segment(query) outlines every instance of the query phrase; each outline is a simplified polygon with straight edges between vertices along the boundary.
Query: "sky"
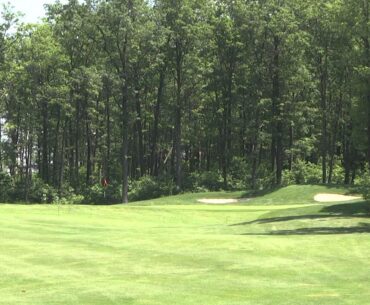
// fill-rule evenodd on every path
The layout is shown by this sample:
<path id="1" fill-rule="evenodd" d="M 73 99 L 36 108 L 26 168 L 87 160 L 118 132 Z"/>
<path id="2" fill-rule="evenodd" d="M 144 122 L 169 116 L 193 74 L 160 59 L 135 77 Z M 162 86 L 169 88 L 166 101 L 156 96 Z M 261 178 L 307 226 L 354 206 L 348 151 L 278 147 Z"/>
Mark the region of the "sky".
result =
<path id="1" fill-rule="evenodd" d="M 10 3 L 14 8 L 15 6 L 15 11 L 19 11 L 23 13 L 25 15 L 24 16 L 21 21 L 27 22 L 34 23 L 40 20 L 40 18 L 44 17 L 45 15 L 45 11 L 43 5 L 47 3 L 47 4 L 56 2 L 54 1 L 56 0 L 0 0 L 1 8 L 4 3 Z"/>

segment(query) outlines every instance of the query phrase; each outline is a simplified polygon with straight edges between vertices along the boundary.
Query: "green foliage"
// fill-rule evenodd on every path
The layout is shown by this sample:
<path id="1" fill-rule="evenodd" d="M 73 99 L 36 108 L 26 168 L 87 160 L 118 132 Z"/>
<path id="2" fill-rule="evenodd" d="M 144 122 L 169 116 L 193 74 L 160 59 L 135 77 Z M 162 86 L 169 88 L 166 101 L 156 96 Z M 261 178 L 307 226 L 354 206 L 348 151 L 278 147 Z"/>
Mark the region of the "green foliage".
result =
<path id="1" fill-rule="evenodd" d="M 237 190 L 246 189 L 249 184 L 251 177 L 251 171 L 250 166 L 246 160 L 244 158 L 240 157 L 233 157 L 230 164 L 229 170 L 228 187 L 231 189 Z"/>
<path id="2" fill-rule="evenodd" d="M 283 176 L 282 185 L 285 186 L 297 184 L 296 179 L 295 173 L 292 171 L 288 170 L 284 170 L 283 172 Z"/>
<path id="3" fill-rule="evenodd" d="M 74 1 L 47 5 L 48 18 L 37 24 L 22 24 L 13 28 L 16 17 L 9 7 L 4 8 L 0 29 L 0 167 L 13 178 L 2 176 L 1 200 L 52 202 L 114 203 L 127 200 L 127 189 L 131 187 L 131 199 L 151 198 L 177 192 L 251 188 L 266 189 L 279 185 L 319 183 L 323 180 L 336 184 L 343 183 L 345 167 L 347 181 L 361 168 L 368 157 L 368 117 L 370 101 L 369 72 L 368 4 L 357 5 L 355 0 L 343 1 L 254 1 L 159 0 L 154 2 L 141 0 Z M 114 181 L 104 190 L 98 183 L 102 176 Z M 43 181 L 27 176 L 31 171 Z M 178 184 L 175 191 L 173 181 Z"/>
<path id="4" fill-rule="evenodd" d="M 337 162 L 336 162 L 333 167 L 333 170 L 331 183 L 334 184 L 343 184 L 344 180 L 345 173 L 344 172 L 344 168 Z"/>
<path id="5" fill-rule="evenodd" d="M 205 171 L 203 172 L 195 172 L 190 175 L 189 179 L 191 182 L 189 190 L 194 191 L 200 192 L 205 191 L 218 191 L 222 189 L 223 187 L 223 180 L 220 172 L 218 171 Z"/>
<path id="6" fill-rule="evenodd" d="M 322 183 L 322 172 L 321 165 L 316 164 L 299 160 L 294 163 L 292 170 L 283 170 L 283 185 L 288 186 L 286 185 L 299 184 L 318 184 Z M 342 166 L 337 162 L 333 166 L 332 174 L 331 179 L 331 184 L 343 184 L 344 180 L 344 170 Z"/>
<path id="7" fill-rule="evenodd" d="M 293 166 L 292 171 L 288 176 L 287 178 L 291 181 L 289 182 L 293 182 L 296 184 L 317 184 L 321 183 L 321 166 L 312 163 L 299 160 L 299 161 L 295 162 Z"/>
<path id="8" fill-rule="evenodd" d="M 87 188 L 84 193 L 84 197 L 83 201 L 84 203 L 99 204 L 109 204 L 121 202 L 122 198 L 120 186 L 121 185 L 115 182 L 110 182 L 107 187 L 103 187 L 100 183 L 95 184 Z"/>
<path id="9" fill-rule="evenodd" d="M 33 177 L 29 187 L 28 198 L 30 202 L 39 203 L 49 203 L 53 202 L 57 199 L 58 195 L 57 191 L 51 186 L 38 177 Z M 25 199 L 26 185 L 25 181 L 21 183 L 17 183 L 15 190 L 17 192 L 22 192 L 19 194 L 22 194 L 19 200 Z"/>
<path id="10" fill-rule="evenodd" d="M 143 176 L 138 180 L 132 182 L 131 187 L 129 194 L 130 200 L 135 201 L 156 198 L 163 196 L 167 196 L 172 194 L 175 192 L 176 188 L 172 178 L 167 176 L 155 177 L 147 176 Z"/>
<path id="11" fill-rule="evenodd" d="M 70 196 L 66 197 L 62 197 L 56 196 L 56 197 L 53 202 L 53 204 L 62 205 L 67 205 L 80 204 L 84 203 L 85 199 L 83 195 L 79 195 L 71 194 Z"/>
<path id="12" fill-rule="evenodd" d="M 365 199 L 369 200 L 370 198 L 370 171 L 368 170 L 363 170 L 358 176 L 355 181 L 355 189 L 361 194 L 362 194 Z"/>
<path id="13" fill-rule="evenodd" d="M 270 170 L 269 166 L 265 164 L 261 164 L 257 172 L 257 176 L 255 184 L 255 189 L 262 190 L 273 188 L 275 185 L 276 187 L 275 180 L 275 173 Z"/>
<path id="14" fill-rule="evenodd" d="M 14 186 L 13 182 L 11 178 L 7 173 L 0 171 L 0 202 L 5 202 L 10 201 L 11 193 Z"/>
<path id="15" fill-rule="evenodd" d="M 131 189 L 129 194 L 129 198 L 132 200 L 143 200 L 153 198 L 157 198 L 161 196 L 161 190 L 160 185 L 157 180 L 153 177 L 148 176 L 144 176 L 138 180 L 133 182 L 131 186 Z"/>

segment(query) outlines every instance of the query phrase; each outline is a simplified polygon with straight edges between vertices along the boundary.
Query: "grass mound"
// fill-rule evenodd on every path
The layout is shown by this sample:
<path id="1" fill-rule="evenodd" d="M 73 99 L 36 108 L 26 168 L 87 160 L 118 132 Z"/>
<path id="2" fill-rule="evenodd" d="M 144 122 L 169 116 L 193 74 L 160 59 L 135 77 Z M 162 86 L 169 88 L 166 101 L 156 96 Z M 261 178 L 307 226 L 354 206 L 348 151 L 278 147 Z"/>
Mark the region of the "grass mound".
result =
<path id="1" fill-rule="evenodd" d="M 129 205 L 188 205 L 199 204 L 198 200 L 202 198 L 213 199 L 240 199 L 238 204 L 249 205 L 280 205 L 303 204 L 313 204 L 318 203 L 314 200 L 314 196 L 319 193 L 346 194 L 350 193 L 349 189 L 344 187 L 338 187 L 319 185 L 293 185 L 285 187 L 263 191 L 231 192 L 222 191 L 224 192 L 200 193 L 190 193 L 166 197 L 150 200 L 134 202 Z M 248 201 L 242 200 L 244 198 L 251 198 Z"/>
<path id="2" fill-rule="evenodd" d="M 268 191 L 264 195 L 262 192 L 262 196 L 256 196 L 254 200 L 249 202 L 252 204 L 262 204 L 273 205 L 296 204 L 311 204 L 315 203 L 314 196 L 319 193 L 338 194 L 348 194 L 349 192 L 348 188 L 343 187 L 339 187 L 319 185 L 292 185 L 285 187 Z M 247 192 L 244 196 L 248 196 Z"/>

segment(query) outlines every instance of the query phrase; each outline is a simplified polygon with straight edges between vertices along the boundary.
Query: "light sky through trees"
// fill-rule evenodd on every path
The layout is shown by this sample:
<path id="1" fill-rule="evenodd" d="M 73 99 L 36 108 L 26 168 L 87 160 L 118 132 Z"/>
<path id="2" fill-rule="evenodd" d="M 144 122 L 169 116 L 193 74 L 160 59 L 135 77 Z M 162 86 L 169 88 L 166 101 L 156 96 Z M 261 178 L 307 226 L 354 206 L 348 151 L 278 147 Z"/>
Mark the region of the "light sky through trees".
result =
<path id="1" fill-rule="evenodd" d="M 15 10 L 20 12 L 24 14 L 24 17 L 22 17 L 22 21 L 27 22 L 33 23 L 39 21 L 40 19 L 41 18 L 45 16 L 45 13 L 44 4 L 54 3 L 56 1 L 54 0 L 31 0 L 33 1 L 27 0 L 9 0 L 11 1 L 0 0 L 1 6 L 2 6 L 7 3 L 10 3 L 15 9 Z M 65 2 L 67 1 L 63 1 L 61 2 Z"/>

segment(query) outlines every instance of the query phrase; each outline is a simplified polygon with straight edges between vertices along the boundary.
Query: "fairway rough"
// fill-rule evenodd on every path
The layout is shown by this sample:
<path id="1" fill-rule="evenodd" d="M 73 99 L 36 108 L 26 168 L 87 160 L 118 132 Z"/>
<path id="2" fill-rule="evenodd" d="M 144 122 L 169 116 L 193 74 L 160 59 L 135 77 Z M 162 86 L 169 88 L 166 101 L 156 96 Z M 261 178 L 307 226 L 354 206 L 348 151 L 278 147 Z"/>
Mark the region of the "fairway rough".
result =
<path id="1" fill-rule="evenodd" d="M 320 193 L 322 194 L 317 194 L 314 196 L 314 200 L 318 202 L 337 202 L 355 200 L 362 199 L 362 197 L 356 196 L 352 196 L 337 194 L 332 194 Z"/>

